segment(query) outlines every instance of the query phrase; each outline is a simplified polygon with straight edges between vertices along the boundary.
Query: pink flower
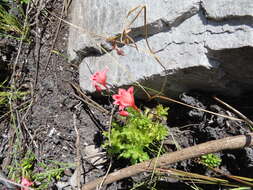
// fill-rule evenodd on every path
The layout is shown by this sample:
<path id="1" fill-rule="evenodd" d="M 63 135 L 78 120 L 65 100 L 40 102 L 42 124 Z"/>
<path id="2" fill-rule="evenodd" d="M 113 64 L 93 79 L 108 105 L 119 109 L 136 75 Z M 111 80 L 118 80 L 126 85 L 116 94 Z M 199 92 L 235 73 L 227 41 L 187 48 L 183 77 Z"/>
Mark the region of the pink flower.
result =
<path id="1" fill-rule="evenodd" d="M 118 94 L 113 95 L 112 97 L 115 101 L 114 100 L 113 104 L 119 105 L 119 110 L 120 110 L 119 114 L 123 116 L 127 116 L 129 114 L 123 110 L 127 107 L 131 107 L 137 110 L 138 110 L 137 106 L 135 105 L 134 94 L 134 88 L 132 87 L 131 86 L 128 90 L 122 89 L 121 88 L 118 90 Z"/>
<path id="2" fill-rule="evenodd" d="M 107 89 L 107 85 L 106 87 L 107 83 L 106 82 L 107 78 L 106 74 L 109 69 L 107 66 L 104 70 L 96 72 L 92 75 L 90 79 L 92 80 L 92 85 L 95 87 L 98 92 L 101 92 L 102 90 L 101 86 L 102 86 Z"/>
<path id="3" fill-rule="evenodd" d="M 129 114 L 127 111 L 123 110 L 118 113 L 122 116 L 128 116 Z"/>
<path id="4" fill-rule="evenodd" d="M 28 187 L 33 185 L 33 182 L 29 181 L 27 178 L 23 177 L 22 176 L 21 185 L 26 186 Z M 21 190 L 28 190 L 28 188 L 21 188 Z"/>

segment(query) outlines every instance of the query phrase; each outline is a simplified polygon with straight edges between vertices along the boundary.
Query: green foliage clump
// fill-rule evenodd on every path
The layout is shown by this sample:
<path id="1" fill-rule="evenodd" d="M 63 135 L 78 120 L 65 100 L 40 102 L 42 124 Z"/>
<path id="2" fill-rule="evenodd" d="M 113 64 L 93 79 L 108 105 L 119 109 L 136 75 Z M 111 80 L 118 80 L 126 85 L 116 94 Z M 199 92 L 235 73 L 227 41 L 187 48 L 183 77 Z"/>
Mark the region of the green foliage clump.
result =
<path id="1" fill-rule="evenodd" d="M 0 29 L 4 31 L 15 32 L 21 34 L 23 33 L 23 28 L 19 21 L 18 21 L 17 17 L 7 12 L 3 6 L 1 4 L 0 7 Z"/>
<path id="2" fill-rule="evenodd" d="M 36 190 L 43 190 L 48 189 L 50 184 L 55 180 L 60 180 L 63 174 L 65 169 L 75 166 L 72 164 L 71 166 L 70 164 L 53 161 L 42 162 L 38 162 L 34 154 L 31 151 L 27 152 L 27 153 L 23 159 L 18 162 L 16 162 L 15 166 L 9 166 L 9 178 L 15 181 L 20 182 L 21 177 L 25 177 L 30 180 L 36 184 L 37 184 Z"/>
<path id="3" fill-rule="evenodd" d="M 9 88 L 5 87 L 5 85 L 6 81 L 2 82 L 4 83 L 0 83 L 0 107 L 4 105 L 6 105 L 10 98 L 11 99 L 19 99 L 29 94 L 27 93 L 29 92 L 13 91 L 12 93 L 11 88 Z"/>
<path id="4" fill-rule="evenodd" d="M 13 37 L 13 32 L 18 35 L 18 37 L 22 37 L 23 40 L 28 41 L 27 37 L 30 29 L 28 23 L 27 23 L 25 18 L 24 11 L 21 7 L 21 6 L 16 8 L 21 16 L 18 16 L 23 18 L 19 18 L 15 15 L 8 12 L 6 7 L 9 7 L 8 3 L 6 4 L 0 5 L 0 32 L 1 36 L 7 36 L 11 37 L 16 38 L 14 35 Z M 26 3 L 27 0 L 24 0 L 20 2 L 22 3 Z"/>
<path id="5" fill-rule="evenodd" d="M 13 99 L 18 99 L 28 94 L 27 92 L 18 92 L 20 91 L 14 92 L 10 92 L 0 91 L 0 105 L 5 105 L 7 102 L 9 97 L 11 97 Z"/>
<path id="6" fill-rule="evenodd" d="M 131 163 L 135 163 L 150 159 L 150 154 L 154 154 L 158 149 L 157 143 L 163 140 L 168 134 L 168 130 L 166 126 L 161 123 L 164 121 L 166 121 L 168 113 L 168 108 L 164 108 L 160 105 L 153 110 L 147 109 L 142 113 L 137 111 L 132 108 L 127 108 L 129 115 L 124 122 L 124 126 L 121 125 L 120 122 L 113 122 L 111 132 L 104 132 L 103 134 L 107 139 L 104 144 L 104 147 L 107 148 L 108 152 L 113 155 L 117 155 L 124 158 L 130 159 Z"/>
<path id="7" fill-rule="evenodd" d="M 37 163 L 37 167 L 41 168 L 40 169 L 40 171 L 34 171 L 32 176 L 32 180 L 40 184 L 39 187 L 35 188 L 38 190 L 41 190 L 48 189 L 49 185 L 55 180 L 60 180 L 64 173 L 64 170 L 70 167 L 70 165 L 69 164 L 52 161 L 49 161 L 47 164 L 43 162 L 41 162 Z"/>
<path id="8" fill-rule="evenodd" d="M 219 166 L 220 165 L 222 161 L 217 155 L 213 154 L 207 154 L 202 156 L 201 157 L 201 163 L 209 167 L 210 167 L 214 168 Z"/>

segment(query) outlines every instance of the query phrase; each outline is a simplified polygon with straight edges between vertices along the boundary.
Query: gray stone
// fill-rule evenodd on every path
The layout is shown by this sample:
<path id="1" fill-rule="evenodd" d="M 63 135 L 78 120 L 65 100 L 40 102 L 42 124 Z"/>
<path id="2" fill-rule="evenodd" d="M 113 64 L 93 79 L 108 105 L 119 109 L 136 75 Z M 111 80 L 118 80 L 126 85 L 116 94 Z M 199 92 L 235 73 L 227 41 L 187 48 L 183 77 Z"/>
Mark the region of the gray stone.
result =
<path id="1" fill-rule="evenodd" d="M 58 181 L 56 184 L 56 185 L 58 189 L 59 190 L 71 190 L 72 189 L 69 183 L 67 182 Z"/>
<path id="2" fill-rule="evenodd" d="M 85 146 L 84 150 L 85 156 L 86 154 L 86 159 L 93 165 L 100 169 L 104 166 L 101 166 L 108 160 L 105 158 L 103 153 L 102 152 L 101 148 L 97 147 L 93 144 L 91 145 L 89 145 Z"/>
<path id="3" fill-rule="evenodd" d="M 248 17 L 253 17 L 253 1 L 249 0 L 203 0 L 203 6 L 205 10 L 208 17 L 217 20 L 226 19 L 235 17 L 245 17 L 250 16 Z"/>
<path id="4" fill-rule="evenodd" d="M 194 89 L 230 95 L 238 95 L 248 90 L 253 90 L 253 67 L 252 63 L 253 57 L 253 22 L 252 0 L 235 1 L 227 0 L 185 0 L 177 1 L 171 0 L 149 1 L 131 1 L 113 0 L 109 1 L 99 0 L 74 0 L 72 10 L 72 23 L 81 27 L 84 31 L 79 31 L 72 27 L 70 31 L 68 48 L 70 56 L 73 60 L 82 60 L 80 67 L 80 85 L 84 91 L 95 92 L 90 80 L 91 73 L 102 70 L 105 66 L 109 66 L 108 77 L 108 83 L 115 87 L 130 85 L 137 81 L 146 87 L 159 91 L 163 90 L 166 95 L 175 96 L 182 92 Z M 148 41 L 154 54 L 150 53 L 144 36 L 143 13 L 136 20 L 131 27 L 130 35 L 134 40 L 138 48 L 125 45 L 121 47 L 126 56 L 119 56 L 116 51 L 112 49 L 106 38 L 119 34 L 124 30 L 124 21 L 129 10 L 145 3 L 147 7 Z M 143 98 L 143 93 L 137 93 L 138 97 Z M 156 61 L 157 56 L 160 60 L 160 64 Z M 107 49 L 107 53 L 103 52 L 103 48 Z M 130 16 L 134 17 L 136 13 Z"/>

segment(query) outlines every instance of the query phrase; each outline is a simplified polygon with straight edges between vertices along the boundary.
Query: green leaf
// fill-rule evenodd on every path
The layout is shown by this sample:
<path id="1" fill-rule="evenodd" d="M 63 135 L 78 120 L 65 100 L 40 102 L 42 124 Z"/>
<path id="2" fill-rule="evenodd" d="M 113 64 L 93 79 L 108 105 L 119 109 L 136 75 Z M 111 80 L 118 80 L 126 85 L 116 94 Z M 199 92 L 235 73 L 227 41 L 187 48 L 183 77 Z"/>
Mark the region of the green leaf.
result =
<path id="1" fill-rule="evenodd" d="M 160 104 L 154 109 L 152 110 L 148 108 L 144 110 L 144 114 L 135 110 L 132 108 L 126 108 L 130 115 L 126 119 L 123 126 L 119 125 L 122 124 L 115 121 L 112 124 L 111 134 L 109 136 L 109 132 L 104 132 L 103 135 L 107 138 L 103 146 L 111 154 L 117 155 L 126 159 L 130 159 L 131 163 L 135 163 L 150 159 L 149 155 L 156 155 L 159 146 L 151 146 L 155 148 L 150 150 L 150 146 L 163 140 L 168 134 L 168 130 L 166 126 L 161 123 L 167 119 L 168 112 L 167 112 L 169 108 L 164 108 Z M 151 111 L 155 117 L 150 115 Z"/>

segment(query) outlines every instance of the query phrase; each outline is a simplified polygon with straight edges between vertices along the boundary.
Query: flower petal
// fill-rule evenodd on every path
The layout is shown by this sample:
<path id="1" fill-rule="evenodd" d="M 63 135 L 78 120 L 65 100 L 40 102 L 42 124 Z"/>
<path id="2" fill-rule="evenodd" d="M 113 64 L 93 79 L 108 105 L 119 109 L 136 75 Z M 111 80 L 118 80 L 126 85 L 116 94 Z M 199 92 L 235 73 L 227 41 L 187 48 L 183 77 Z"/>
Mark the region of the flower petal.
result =
<path id="1" fill-rule="evenodd" d="M 133 95 L 134 89 L 134 87 L 132 86 L 126 91 L 129 93 L 132 95 Z"/>
<path id="2" fill-rule="evenodd" d="M 96 91 L 101 92 L 102 90 L 102 89 L 99 85 L 95 84 Z"/>
<path id="3" fill-rule="evenodd" d="M 126 111 L 123 110 L 119 112 L 119 115 L 124 116 L 128 116 L 130 114 Z"/>
<path id="4" fill-rule="evenodd" d="M 119 96 L 120 95 L 124 95 L 126 92 L 126 90 L 124 89 L 119 88 L 118 91 Z"/>
<path id="5" fill-rule="evenodd" d="M 95 73 L 89 78 L 96 83 L 101 85 L 107 89 L 106 82 L 107 78 L 106 74 L 109 69 L 107 66 L 104 70 L 95 72 Z M 96 89 L 96 90 L 100 91 L 102 90 L 101 87 L 97 87 L 94 83 L 92 83 L 93 85 Z"/>
<path id="6" fill-rule="evenodd" d="M 119 105 L 119 110 L 124 110 L 126 106 L 122 105 Z"/>
<path id="7" fill-rule="evenodd" d="M 28 180 L 27 178 L 23 177 L 22 177 L 21 181 L 21 185 L 29 187 L 29 186 L 33 185 L 33 182 Z M 21 188 L 21 190 L 28 190 L 28 188 Z"/>

